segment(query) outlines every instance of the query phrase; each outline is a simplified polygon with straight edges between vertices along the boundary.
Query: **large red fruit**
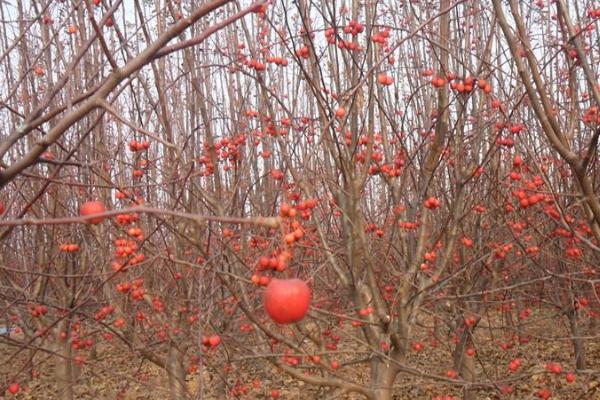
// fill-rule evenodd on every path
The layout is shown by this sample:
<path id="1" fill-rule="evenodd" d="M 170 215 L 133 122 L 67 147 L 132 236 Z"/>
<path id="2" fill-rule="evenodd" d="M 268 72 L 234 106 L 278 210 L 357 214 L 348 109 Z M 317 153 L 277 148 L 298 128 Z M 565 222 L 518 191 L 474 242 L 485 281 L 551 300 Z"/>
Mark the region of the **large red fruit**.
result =
<path id="1" fill-rule="evenodd" d="M 274 322 L 281 324 L 288 324 L 302 320 L 305 316 L 309 308 L 311 299 L 311 292 L 307 284 L 303 281 L 299 279 L 272 279 L 265 290 L 264 297 L 264 306 L 267 313 Z"/>
<path id="2" fill-rule="evenodd" d="M 83 204 L 80 209 L 80 216 L 85 217 L 92 216 L 97 214 L 104 213 L 106 210 L 104 204 L 100 201 L 88 201 Z M 92 224 L 97 224 L 102 222 L 106 218 L 102 217 L 93 218 L 87 219 L 87 223 L 88 222 Z"/>

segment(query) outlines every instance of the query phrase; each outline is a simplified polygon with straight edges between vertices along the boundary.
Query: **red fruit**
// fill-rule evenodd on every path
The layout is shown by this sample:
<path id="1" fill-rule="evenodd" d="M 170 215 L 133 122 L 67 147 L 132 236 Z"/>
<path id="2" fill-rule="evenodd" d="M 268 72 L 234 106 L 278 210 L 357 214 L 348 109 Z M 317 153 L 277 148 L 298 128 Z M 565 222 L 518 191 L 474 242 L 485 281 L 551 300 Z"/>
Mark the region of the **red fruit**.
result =
<path id="1" fill-rule="evenodd" d="M 430 197 L 424 202 L 424 206 L 429 209 L 436 209 L 440 207 L 441 203 L 438 199 L 434 197 Z"/>
<path id="2" fill-rule="evenodd" d="M 221 339 L 219 335 L 211 335 L 208 339 L 208 343 L 209 343 L 211 347 L 215 347 L 219 345 L 221 343 Z"/>
<path id="3" fill-rule="evenodd" d="M 571 372 L 570 372 L 566 374 L 565 378 L 568 383 L 572 383 L 575 382 L 576 378 L 576 377 L 575 373 Z"/>
<path id="4" fill-rule="evenodd" d="M 505 394 L 512 394 L 514 392 L 514 388 L 511 386 L 505 385 L 500 387 L 502 393 Z"/>
<path id="5" fill-rule="evenodd" d="M 517 358 L 516 357 L 509 365 L 509 370 L 513 372 L 517 370 L 518 370 L 521 365 L 521 360 Z"/>
<path id="6" fill-rule="evenodd" d="M 270 277 L 268 276 L 260 276 L 259 281 L 259 285 L 263 286 L 267 286 L 270 281 Z"/>
<path id="7" fill-rule="evenodd" d="M 540 399 L 546 400 L 552 397 L 552 393 L 550 390 L 543 388 L 544 389 L 539 389 L 536 394 Z"/>
<path id="8" fill-rule="evenodd" d="M 423 350 L 425 345 L 419 342 L 415 342 L 414 344 L 413 342 L 412 348 L 415 352 L 419 352 Z"/>
<path id="9" fill-rule="evenodd" d="M 556 374 L 560 374 L 562 371 L 560 364 L 550 362 L 552 363 L 547 363 L 545 366 L 546 370 L 548 370 L 548 371 Z"/>
<path id="10" fill-rule="evenodd" d="M 259 262 L 258 262 L 261 269 L 267 269 L 269 266 L 270 259 L 269 258 L 265 256 L 261 256 L 259 259 Z"/>
<path id="11" fill-rule="evenodd" d="M 81 206 L 80 210 L 80 214 L 82 217 L 86 217 L 102 213 L 106 211 L 104 204 L 100 201 L 88 201 Z M 98 217 L 94 218 L 90 218 L 86 221 L 92 224 L 97 224 L 102 222 L 106 218 L 102 217 Z"/>
<path id="12" fill-rule="evenodd" d="M 393 82 L 393 78 L 390 76 L 384 73 L 380 73 L 382 74 L 379 74 L 377 79 L 379 84 L 384 85 L 384 86 L 391 85 Z"/>
<path id="13" fill-rule="evenodd" d="M 274 322 L 281 324 L 287 324 L 299 321 L 303 319 L 308 311 L 311 300 L 311 293 L 310 289 L 306 283 L 299 279 L 272 279 L 265 290 L 264 297 L 264 306 L 267 313 Z"/>
<path id="14" fill-rule="evenodd" d="M 271 392 L 271 397 L 274 398 L 278 398 L 280 397 L 280 393 L 279 390 L 275 389 L 274 388 Z"/>
<path id="15" fill-rule="evenodd" d="M 521 179 L 521 175 L 518 173 L 514 171 L 512 171 L 509 176 L 510 176 L 510 179 L 513 180 L 517 181 Z"/>
<path id="16" fill-rule="evenodd" d="M 439 88 L 443 87 L 446 83 L 445 79 L 441 77 L 437 77 L 433 79 L 432 79 L 431 83 L 435 88 Z"/>
<path id="17" fill-rule="evenodd" d="M 447 371 L 446 375 L 451 379 L 456 379 L 458 376 L 458 372 L 455 370 L 451 369 Z"/>
<path id="18" fill-rule="evenodd" d="M 341 118 L 343 118 L 346 114 L 346 112 L 345 108 L 341 107 L 338 107 L 335 111 L 335 113 L 336 117 Z"/>
<path id="19" fill-rule="evenodd" d="M 20 385 L 17 383 L 13 383 L 8 386 L 8 392 L 12 394 L 17 394 L 20 390 Z"/>
<path id="20" fill-rule="evenodd" d="M 1 201 L 0 203 L 0 215 L 3 214 L 4 210 L 4 205 Z"/>
<path id="21" fill-rule="evenodd" d="M 317 204 L 317 200 L 313 198 L 309 198 L 311 199 L 307 199 L 305 203 L 307 208 L 311 209 L 315 208 Z"/>
<path id="22" fill-rule="evenodd" d="M 522 157 L 518 154 L 514 156 L 513 161 L 513 167 L 518 168 L 516 167 L 520 167 L 523 163 Z"/>

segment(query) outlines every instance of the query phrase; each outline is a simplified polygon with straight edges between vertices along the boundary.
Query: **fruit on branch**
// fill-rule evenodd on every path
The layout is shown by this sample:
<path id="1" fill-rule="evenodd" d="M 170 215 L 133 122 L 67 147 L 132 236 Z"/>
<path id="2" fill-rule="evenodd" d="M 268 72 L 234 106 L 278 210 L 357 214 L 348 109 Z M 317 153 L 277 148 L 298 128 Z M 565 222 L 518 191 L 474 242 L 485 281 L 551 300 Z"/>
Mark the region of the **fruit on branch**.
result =
<path id="1" fill-rule="evenodd" d="M 429 209 L 436 209 L 440 207 L 441 206 L 441 202 L 436 198 L 434 197 L 430 197 L 424 202 L 424 206 Z"/>
<path id="2" fill-rule="evenodd" d="M 4 210 L 4 205 L 0 200 L 0 215 L 3 214 Z"/>
<path id="3" fill-rule="evenodd" d="M 308 47 L 306 46 L 302 46 L 302 47 L 296 50 L 296 55 L 300 58 L 308 59 L 309 57 L 310 51 Z"/>
<path id="4" fill-rule="evenodd" d="M 275 322 L 281 324 L 288 324 L 302 320 L 308 312 L 311 300 L 311 293 L 310 289 L 306 283 L 299 279 L 272 279 L 265 290 L 264 297 L 264 308 L 271 319 Z"/>
<path id="5" fill-rule="evenodd" d="M 559 374 L 562 372 L 562 367 L 557 363 L 550 362 L 545 365 L 545 369 L 550 372 L 558 375 Z"/>
<path id="6" fill-rule="evenodd" d="M 552 393 L 549 389 L 543 388 L 541 389 L 540 389 L 536 392 L 536 396 L 541 399 L 544 400 L 550 399 L 552 397 Z"/>
<path id="7" fill-rule="evenodd" d="M 434 78 L 431 80 L 431 84 L 436 88 L 440 88 L 443 87 L 446 83 L 445 79 L 439 76 Z"/>
<path id="8" fill-rule="evenodd" d="M 83 217 L 87 217 L 103 213 L 106 211 L 104 204 L 100 201 L 88 201 L 83 204 L 80 209 L 80 215 Z M 106 218 L 102 217 L 96 217 L 94 218 L 86 218 L 88 223 L 95 224 L 99 224 Z"/>
<path id="9" fill-rule="evenodd" d="M 394 82 L 394 78 L 384 73 L 382 73 L 378 75 L 378 83 L 385 86 L 390 85 Z"/>
<path id="10" fill-rule="evenodd" d="M 20 385 L 17 383 L 13 383 L 8 386 L 8 392 L 12 394 L 17 394 L 20 390 Z"/>
<path id="11" fill-rule="evenodd" d="M 521 361 L 518 357 L 510 362 L 508 367 L 509 371 L 514 372 L 518 370 L 520 367 L 521 365 Z"/>
<path id="12" fill-rule="evenodd" d="M 517 154 L 516 154 L 513 159 L 513 167 L 516 168 L 520 167 L 523 163 L 523 160 L 521 156 Z"/>
<path id="13" fill-rule="evenodd" d="M 59 250 L 63 252 L 70 252 L 68 253 L 77 252 L 79 249 L 79 244 L 67 243 L 66 244 L 62 244 L 59 246 Z"/>
<path id="14" fill-rule="evenodd" d="M 208 341 L 211 347 L 216 347 L 221 343 L 221 339 L 219 335 L 211 335 L 208 339 Z"/>

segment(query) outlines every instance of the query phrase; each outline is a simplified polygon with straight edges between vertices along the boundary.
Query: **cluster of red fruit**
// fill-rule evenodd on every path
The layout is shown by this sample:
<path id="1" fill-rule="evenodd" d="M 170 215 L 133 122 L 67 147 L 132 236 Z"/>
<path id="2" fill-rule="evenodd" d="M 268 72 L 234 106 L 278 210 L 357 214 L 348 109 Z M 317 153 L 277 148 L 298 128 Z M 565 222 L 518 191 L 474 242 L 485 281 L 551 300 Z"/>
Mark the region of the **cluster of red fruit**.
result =
<path id="1" fill-rule="evenodd" d="M 377 80 L 379 84 L 386 86 L 391 85 L 394 81 L 393 77 L 384 73 L 380 73 L 382 74 L 379 74 Z"/>
<path id="2" fill-rule="evenodd" d="M 126 272 L 128 266 L 136 265 L 144 261 L 145 257 L 144 253 L 135 253 L 139 248 L 138 244 L 133 240 L 129 240 L 122 238 L 117 238 L 114 243 L 115 245 L 115 256 L 117 259 L 112 262 L 112 269 L 115 271 Z M 143 241 L 143 232 L 137 237 L 141 237 Z M 133 229 L 140 229 L 138 228 L 130 228 Z"/>
<path id="3" fill-rule="evenodd" d="M 377 236 L 379 237 L 383 237 L 385 233 L 384 229 L 380 228 L 375 224 L 368 224 L 365 228 L 365 233 L 373 233 Z"/>
<path id="4" fill-rule="evenodd" d="M 134 152 L 137 152 L 149 149 L 150 143 L 149 141 L 145 141 L 139 142 L 137 140 L 133 139 L 129 142 L 129 149 Z"/>
<path id="5" fill-rule="evenodd" d="M 390 35 L 390 28 L 387 28 L 383 30 L 373 34 L 371 40 L 375 43 L 383 45 L 385 47 L 387 47 L 387 41 Z"/>
<path id="6" fill-rule="evenodd" d="M 430 83 L 436 88 L 440 88 L 449 83 L 451 89 L 461 94 L 468 94 L 472 92 L 476 83 L 478 88 L 482 90 L 485 95 L 492 93 L 492 86 L 485 78 L 478 79 L 468 76 L 463 79 L 457 79 L 457 74 L 449 72 L 444 76 L 439 75 L 433 76 L 433 71 L 430 69 L 426 69 L 420 74 L 424 77 L 432 77 Z M 499 104 L 495 105 L 499 107 Z"/>
<path id="7" fill-rule="evenodd" d="M 270 56 L 266 58 L 266 61 L 269 63 L 275 64 L 280 66 L 284 66 L 284 67 L 288 65 L 288 60 L 285 58 L 277 56 Z"/>
<path id="8" fill-rule="evenodd" d="M 75 252 L 79 251 L 80 248 L 78 244 L 68 243 L 66 244 L 61 244 L 59 247 L 60 251 L 65 252 Z"/>
<path id="9" fill-rule="evenodd" d="M 420 223 L 418 222 L 403 221 L 399 221 L 399 224 L 400 228 L 401 228 L 408 231 L 417 229 L 420 225 Z"/>
<path id="10" fill-rule="evenodd" d="M 255 59 L 248 59 L 244 61 L 244 65 L 245 65 L 257 71 L 262 71 L 266 70 L 266 65 L 263 63 Z"/>
<path id="11" fill-rule="evenodd" d="M 143 283 L 143 278 L 137 278 L 132 283 L 126 282 L 119 283 L 116 287 L 117 291 L 124 294 L 131 293 L 132 299 L 137 300 L 141 300 L 144 298 L 145 292 L 144 288 L 142 287 Z"/>
<path id="12" fill-rule="evenodd" d="M 207 346 L 205 347 L 210 347 L 214 348 L 220 345 L 221 341 L 221 339 L 219 335 L 213 334 L 214 335 L 207 336 L 203 336 L 201 341 L 202 345 Z"/>
<path id="13" fill-rule="evenodd" d="M 328 43 L 333 45 L 337 43 L 340 49 L 357 50 L 361 50 L 357 42 L 350 40 L 344 40 L 340 39 L 339 42 L 335 34 L 336 30 L 332 26 L 325 31 L 325 36 Z M 343 29 L 344 33 L 354 36 L 358 35 L 364 31 L 364 26 L 357 21 L 351 20 Z"/>
<path id="14" fill-rule="evenodd" d="M 126 214 L 120 214 L 116 216 L 116 220 L 118 224 L 123 225 L 127 225 L 139 220 L 139 215 L 136 213 L 130 213 Z"/>
<path id="15" fill-rule="evenodd" d="M 583 121 L 588 124 L 600 124 L 600 114 L 598 111 L 598 107 L 596 106 L 592 106 L 584 113 L 583 117 Z"/>
<path id="16" fill-rule="evenodd" d="M 265 309 L 270 318 L 277 323 L 288 324 L 302 320 L 308 311 L 311 299 L 311 292 L 307 284 L 299 279 L 273 279 L 255 274 L 252 278 L 253 282 L 259 284 L 268 283 L 263 298 Z M 290 220 L 289 225 L 290 231 L 284 235 L 284 241 L 287 247 L 304 237 L 304 231 L 298 221 L 294 219 L 298 212 L 296 208 L 284 202 L 280 209 L 280 216 Z M 270 257 L 261 257 L 258 262 L 258 270 L 271 269 L 278 272 L 285 270 L 292 255 L 290 250 L 284 250 Z M 303 210 L 310 210 L 318 205 L 315 199 L 309 199 L 302 203 Z"/>
<path id="17" fill-rule="evenodd" d="M 309 48 L 306 46 L 301 46 L 303 47 L 298 48 L 295 53 L 297 57 L 307 59 L 309 58 L 310 52 Z"/>
<path id="18" fill-rule="evenodd" d="M 588 17 L 593 18 L 600 18 L 600 8 L 595 8 L 597 9 L 590 8 L 587 12 Z"/>
<path id="19" fill-rule="evenodd" d="M 352 36 L 356 36 L 364 31 L 364 27 L 362 24 L 355 20 L 350 20 L 343 30 L 345 34 L 351 34 Z"/>
<path id="20" fill-rule="evenodd" d="M 459 93 L 466 94 L 473 92 L 475 82 L 475 78 L 469 76 L 461 80 L 456 79 L 452 80 L 448 79 L 450 81 L 450 85 L 451 89 Z"/>
<path id="21" fill-rule="evenodd" d="M 48 308 L 44 305 L 34 305 L 34 306 L 30 308 L 30 312 L 31 316 L 35 318 L 43 316 L 47 314 L 48 312 Z"/>
<path id="22" fill-rule="evenodd" d="M 103 306 L 95 315 L 94 317 L 96 321 L 100 321 L 104 320 L 107 316 L 113 313 L 115 309 L 113 305 L 106 305 L 108 306 Z"/>
<path id="23" fill-rule="evenodd" d="M 441 205 L 441 203 L 437 198 L 433 197 L 429 197 L 431 198 L 426 199 L 424 203 L 424 207 L 432 210 L 435 209 L 439 208 Z"/>

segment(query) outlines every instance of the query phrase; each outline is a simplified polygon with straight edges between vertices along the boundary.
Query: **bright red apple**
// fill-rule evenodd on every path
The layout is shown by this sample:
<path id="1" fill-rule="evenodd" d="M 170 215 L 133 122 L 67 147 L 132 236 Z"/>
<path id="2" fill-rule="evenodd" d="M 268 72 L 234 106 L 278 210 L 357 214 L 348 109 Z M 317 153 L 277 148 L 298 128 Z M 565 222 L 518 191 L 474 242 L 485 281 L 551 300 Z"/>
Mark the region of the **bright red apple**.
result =
<path id="1" fill-rule="evenodd" d="M 309 308 L 311 300 L 311 293 L 310 289 L 306 283 L 299 279 L 272 279 L 265 290 L 264 297 L 264 306 L 267 313 L 272 320 L 280 324 L 288 324 L 302 320 L 305 316 Z"/>
<path id="2" fill-rule="evenodd" d="M 104 213 L 106 210 L 104 204 L 100 201 L 88 201 L 83 204 L 80 209 L 80 216 L 85 217 L 92 216 L 97 214 Z M 99 224 L 106 218 L 102 217 L 97 217 L 95 218 L 89 218 L 87 221 L 92 224 Z"/>

